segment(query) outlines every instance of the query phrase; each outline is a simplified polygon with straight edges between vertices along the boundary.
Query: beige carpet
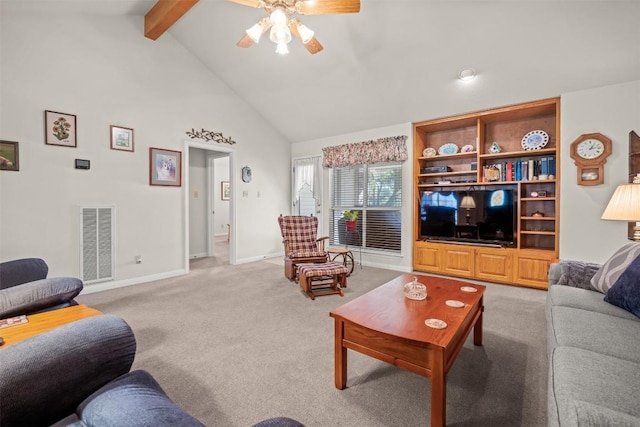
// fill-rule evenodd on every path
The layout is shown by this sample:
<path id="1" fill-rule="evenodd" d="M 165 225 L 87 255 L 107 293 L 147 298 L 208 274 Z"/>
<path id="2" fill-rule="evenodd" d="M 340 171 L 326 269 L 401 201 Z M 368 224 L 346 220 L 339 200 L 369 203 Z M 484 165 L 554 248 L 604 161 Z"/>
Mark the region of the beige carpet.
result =
<path id="1" fill-rule="evenodd" d="M 191 273 L 186 276 L 81 296 L 77 300 L 106 312 L 122 316 L 132 327 L 139 343 L 134 368 L 149 370 L 178 404 L 209 426 L 248 426 L 267 417 L 289 416 L 309 426 L 424 426 L 429 424 L 430 383 L 427 379 L 350 351 L 347 389 L 339 392 L 333 384 L 333 322 L 329 315 L 330 310 L 397 276 L 397 272 L 357 266 L 343 298 L 336 295 L 309 300 L 297 286 L 284 278 L 280 259 L 233 266 L 220 262 L 215 257 L 193 260 Z M 546 426 L 547 365 L 544 303 L 547 292 L 501 285 L 489 285 L 485 295 L 484 346 L 476 347 L 468 340 L 448 375 L 447 406 L 448 426 Z"/>

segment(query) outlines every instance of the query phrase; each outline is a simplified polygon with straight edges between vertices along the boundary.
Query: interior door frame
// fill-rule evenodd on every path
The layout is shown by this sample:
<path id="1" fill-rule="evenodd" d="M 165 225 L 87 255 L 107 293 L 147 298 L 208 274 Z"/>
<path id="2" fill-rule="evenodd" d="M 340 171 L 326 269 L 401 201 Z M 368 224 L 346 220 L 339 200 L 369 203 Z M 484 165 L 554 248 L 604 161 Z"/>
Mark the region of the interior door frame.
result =
<path id="1" fill-rule="evenodd" d="M 190 195 L 190 188 L 188 168 L 189 162 L 189 148 L 196 148 L 211 152 L 228 153 L 229 163 L 229 180 L 232 191 L 230 202 L 229 222 L 231 230 L 229 245 L 229 262 L 232 266 L 236 264 L 236 241 L 235 237 L 236 199 L 233 191 L 235 187 L 234 182 L 234 173 L 235 151 L 231 148 L 212 145 L 208 143 L 187 140 L 184 142 L 183 159 L 183 165 L 186 165 L 183 175 L 183 180 L 184 184 L 183 193 L 184 231 L 184 270 L 188 273 L 190 270 L 190 258 L 189 215 L 190 207 L 189 203 Z M 206 192 L 208 200 L 207 204 L 209 212 L 208 219 L 208 235 L 213 234 L 210 224 L 212 223 L 211 215 L 213 203 L 211 188 Z M 211 177 L 209 172 L 207 173 L 209 184 L 211 186 Z M 211 243 L 210 241 L 207 246 L 210 247 Z"/>

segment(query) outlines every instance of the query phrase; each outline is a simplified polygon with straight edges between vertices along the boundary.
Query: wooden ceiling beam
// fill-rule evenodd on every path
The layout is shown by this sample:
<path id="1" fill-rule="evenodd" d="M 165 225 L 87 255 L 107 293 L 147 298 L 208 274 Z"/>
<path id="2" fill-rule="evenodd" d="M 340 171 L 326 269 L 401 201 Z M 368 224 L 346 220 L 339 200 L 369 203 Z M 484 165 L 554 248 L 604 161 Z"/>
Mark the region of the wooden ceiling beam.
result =
<path id="1" fill-rule="evenodd" d="M 161 36 L 165 32 L 200 0 L 158 0 L 156 4 L 145 14 L 144 21 L 144 33 L 145 37 L 155 40 Z"/>

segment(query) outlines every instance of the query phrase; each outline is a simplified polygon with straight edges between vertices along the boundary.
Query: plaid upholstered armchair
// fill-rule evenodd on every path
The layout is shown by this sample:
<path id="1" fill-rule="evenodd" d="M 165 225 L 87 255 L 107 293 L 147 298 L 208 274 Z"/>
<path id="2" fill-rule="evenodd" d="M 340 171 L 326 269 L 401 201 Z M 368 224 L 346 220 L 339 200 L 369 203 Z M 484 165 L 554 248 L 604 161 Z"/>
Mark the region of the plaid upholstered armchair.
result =
<path id="1" fill-rule="evenodd" d="M 285 261 L 284 273 L 286 277 L 292 280 L 296 279 L 297 273 L 297 265 L 304 263 L 328 262 L 328 256 L 325 250 L 325 242 L 329 237 L 317 238 L 318 218 L 313 216 L 287 216 L 279 215 L 278 220 L 284 245 Z"/>

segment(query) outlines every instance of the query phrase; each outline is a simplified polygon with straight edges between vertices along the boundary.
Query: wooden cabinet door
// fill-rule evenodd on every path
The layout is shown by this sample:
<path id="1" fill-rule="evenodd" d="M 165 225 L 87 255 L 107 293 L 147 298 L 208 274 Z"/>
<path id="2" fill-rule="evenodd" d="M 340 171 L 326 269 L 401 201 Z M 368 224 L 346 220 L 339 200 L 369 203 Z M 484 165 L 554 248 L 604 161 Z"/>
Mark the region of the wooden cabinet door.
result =
<path id="1" fill-rule="evenodd" d="M 414 251 L 415 256 L 414 261 L 414 270 L 429 272 L 441 272 L 440 255 L 440 249 L 438 245 L 419 242 L 415 244 Z"/>
<path id="2" fill-rule="evenodd" d="M 550 260 L 556 256 L 552 253 L 546 253 L 542 251 L 533 252 L 525 251 L 521 251 L 516 255 L 515 282 L 519 284 L 526 286 L 544 289 L 548 288 L 548 273 Z"/>
<path id="3" fill-rule="evenodd" d="M 512 283 L 513 273 L 512 262 L 513 256 L 513 252 L 507 249 L 499 249 L 479 248 L 476 250 L 475 267 L 475 278 L 481 280 L 485 280 L 493 282 Z"/>
<path id="4" fill-rule="evenodd" d="M 455 245 L 443 245 L 441 257 L 442 272 L 446 274 L 456 275 L 454 276 L 473 278 L 474 276 L 474 264 L 475 248 Z"/>

